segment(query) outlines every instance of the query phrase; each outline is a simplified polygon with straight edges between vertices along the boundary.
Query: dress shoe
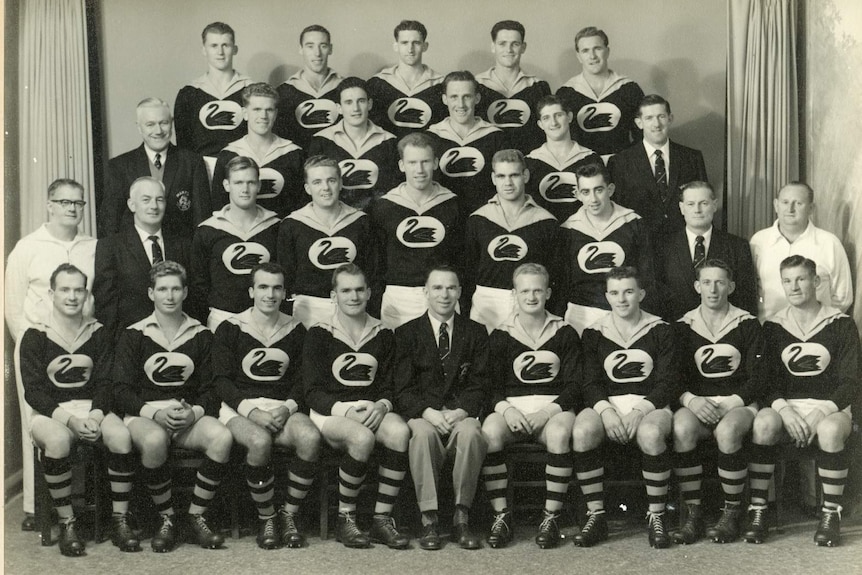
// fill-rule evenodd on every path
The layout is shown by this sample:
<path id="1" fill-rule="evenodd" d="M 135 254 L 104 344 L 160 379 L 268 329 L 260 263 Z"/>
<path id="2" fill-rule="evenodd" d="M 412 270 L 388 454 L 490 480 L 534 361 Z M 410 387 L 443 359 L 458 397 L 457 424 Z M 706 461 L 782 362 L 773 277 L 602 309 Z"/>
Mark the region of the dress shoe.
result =
<path id="1" fill-rule="evenodd" d="M 422 534 L 418 541 L 420 548 L 424 550 L 437 550 L 441 549 L 442 545 L 438 530 L 437 523 L 433 523 L 422 526 Z"/>
<path id="2" fill-rule="evenodd" d="M 513 534 L 511 524 L 512 520 L 510 511 L 495 513 L 487 540 L 491 548 L 505 548 L 512 539 Z"/>
<path id="3" fill-rule="evenodd" d="M 137 552 L 141 550 L 139 539 L 129 524 L 129 516 L 126 514 L 112 516 L 112 522 L 113 526 L 111 539 L 114 546 L 116 546 L 123 552 Z"/>
<path id="4" fill-rule="evenodd" d="M 36 521 L 34 513 L 25 513 L 24 518 L 21 524 L 21 531 L 36 531 Z"/>
<path id="5" fill-rule="evenodd" d="M 356 522 L 356 516 L 354 512 L 340 512 L 338 515 L 336 529 L 336 540 L 342 543 L 349 548 L 367 548 L 371 546 L 370 538 L 361 531 Z"/>
<path id="6" fill-rule="evenodd" d="M 204 516 L 199 514 L 189 514 L 189 526 L 191 534 L 194 540 L 200 547 L 204 548 L 215 549 L 221 546 L 224 542 L 224 538 L 219 534 L 214 532 L 209 526 Z"/>
<path id="7" fill-rule="evenodd" d="M 296 525 L 296 516 L 294 512 L 281 509 L 279 513 L 281 521 L 281 543 L 288 548 L 303 548 L 306 544 L 306 539 L 299 531 Z"/>
<path id="8" fill-rule="evenodd" d="M 470 529 L 468 523 L 462 522 L 453 526 L 452 540 L 460 545 L 461 549 L 473 550 L 480 549 L 481 545 L 479 537 L 473 534 Z"/>
<path id="9" fill-rule="evenodd" d="M 281 545 L 281 540 L 278 531 L 278 516 L 274 516 L 259 520 L 259 528 L 256 540 L 258 547 L 267 550 L 278 549 Z"/>
<path id="10" fill-rule="evenodd" d="M 598 510 L 596 511 L 588 511 L 587 516 L 587 520 L 579 533 L 574 536 L 573 541 L 574 545 L 580 547 L 591 547 L 597 543 L 607 540 L 608 536 L 608 526 L 604 510 Z"/>
<path id="11" fill-rule="evenodd" d="M 76 518 L 72 517 L 65 520 L 61 519 L 59 526 L 59 548 L 62 555 L 72 557 L 85 555 L 85 544 L 82 538 L 78 534 L 76 528 Z"/>
<path id="12" fill-rule="evenodd" d="M 552 512 L 545 509 L 543 519 L 536 536 L 535 541 L 539 548 L 546 549 L 558 547 L 561 537 L 557 521 L 559 517 L 559 512 Z"/>
<path id="13" fill-rule="evenodd" d="M 174 525 L 175 515 L 160 515 L 162 524 L 154 535 L 151 541 L 152 550 L 159 553 L 168 552 L 174 548 L 176 541 L 176 529 Z"/>
<path id="14" fill-rule="evenodd" d="M 681 544 L 691 544 L 697 542 L 704 536 L 705 526 L 701 506 L 697 504 L 686 504 L 687 512 L 685 522 L 681 525 L 679 529 L 673 532 L 672 537 L 674 543 Z"/>
<path id="15" fill-rule="evenodd" d="M 648 540 L 651 547 L 658 549 L 669 548 L 671 541 L 666 529 L 665 522 L 665 515 L 662 511 L 661 513 L 647 512 L 648 521 Z"/>
<path id="16" fill-rule="evenodd" d="M 740 529 L 740 521 L 742 517 L 742 510 L 739 504 L 734 505 L 726 504 L 722 511 L 722 514 L 717 523 L 706 530 L 706 536 L 716 543 L 730 543 L 734 541 L 739 537 Z"/>
<path id="17" fill-rule="evenodd" d="M 376 543 L 382 543 L 393 549 L 406 549 L 409 544 L 409 538 L 397 530 L 394 519 L 390 515 L 382 514 L 378 514 L 373 516 L 372 525 L 369 534 L 372 541 Z"/>

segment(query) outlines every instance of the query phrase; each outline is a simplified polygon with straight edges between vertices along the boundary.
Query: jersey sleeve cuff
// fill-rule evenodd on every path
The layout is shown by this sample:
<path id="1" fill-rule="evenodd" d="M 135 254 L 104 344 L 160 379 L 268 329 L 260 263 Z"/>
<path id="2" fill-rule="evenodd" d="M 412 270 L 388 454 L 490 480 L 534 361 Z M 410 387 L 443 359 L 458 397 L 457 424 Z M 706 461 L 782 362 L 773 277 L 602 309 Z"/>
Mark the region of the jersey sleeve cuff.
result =
<path id="1" fill-rule="evenodd" d="M 509 408 L 514 407 L 506 400 L 501 400 L 495 405 L 494 410 L 497 414 L 503 415 Z"/>
<path id="2" fill-rule="evenodd" d="M 205 408 L 199 405 L 195 405 L 191 407 L 193 412 L 194 412 L 195 418 L 195 422 L 196 422 L 202 418 L 205 414 Z"/>
<path id="3" fill-rule="evenodd" d="M 562 408 L 558 403 L 552 402 L 540 409 L 548 415 L 549 419 L 554 416 L 562 412 Z"/>
<path id="4" fill-rule="evenodd" d="M 90 410 L 89 417 L 95 421 L 96 421 L 100 426 L 105 416 L 103 410 L 99 409 Z"/>
<path id="5" fill-rule="evenodd" d="M 693 399 L 697 397 L 696 395 L 690 392 L 685 392 L 681 395 L 679 400 L 681 404 L 687 408 L 689 408 L 689 404 Z"/>
<path id="6" fill-rule="evenodd" d="M 781 410 L 789 405 L 786 399 L 780 398 L 772 402 L 771 406 L 776 412 L 780 412 Z"/>
<path id="7" fill-rule="evenodd" d="M 51 418 L 63 424 L 67 426 L 69 421 L 72 416 L 72 414 L 61 407 L 58 406 L 52 413 Z"/>
<path id="8" fill-rule="evenodd" d="M 633 408 L 640 411 L 645 415 L 651 412 L 656 409 L 655 405 L 651 402 L 645 399 L 637 403 Z"/>
<path id="9" fill-rule="evenodd" d="M 836 403 L 830 400 L 831 401 L 825 401 L 819 408 L 824 414 L 824 415 L 828 416 L 839 411 L 839 409 Z"/>
<path id="10" fill-rule="evenodd" d="M 139 412 L 140 416 L 153 420 L 156 414 L 159 410 L 152 406 L 145 403 L 141 408 Z"/>
<path id="11" fill-rule="evenodd" d="M 609 409 L 613 409 L 612 404 L 607 400 L 601 400 L 594 405 L 594 410 L 600 415 L 605 411 Z"/>
<path id="12" fill-rule="evenodd" d="M 393 405 L 391 401 L 387 399 L 382 399 L 378 400 L 378 402 L 383 404 L 386 408 L 388 413 L 393 411 Z"/>
<path id="13" fill-rule="evenodd" d="M 331 415 L 336 415 L 340 416 L 345 417 L 348 411 L 352 405 L 350 405 L 345 402 L 335 402 L 331 409 Z"/>
<path id="14" fill-rule="evenodd" d="M 289 399 L 284 402 L 285 407 L 287 407 L 291 415 L 295 414 L 298 410 L 299 407 L 297 402 L 293 399 Z"/>
<path id="15" fill-rule="evenodd" d="M 246 400 L 242 400 L 238 405 L 236 410 L 238 414 L 246 418 L 248 418 L 251 412 L 256 408 L 250 401 Z"/>
<path id="16" fill-rule="evenodd" d="M 741 396 L 737 394 L 731 394 L 723 403 L 728 404 L 728 409 L 732 409 L 738 407 L 744 407 L 745 403 Z"/>

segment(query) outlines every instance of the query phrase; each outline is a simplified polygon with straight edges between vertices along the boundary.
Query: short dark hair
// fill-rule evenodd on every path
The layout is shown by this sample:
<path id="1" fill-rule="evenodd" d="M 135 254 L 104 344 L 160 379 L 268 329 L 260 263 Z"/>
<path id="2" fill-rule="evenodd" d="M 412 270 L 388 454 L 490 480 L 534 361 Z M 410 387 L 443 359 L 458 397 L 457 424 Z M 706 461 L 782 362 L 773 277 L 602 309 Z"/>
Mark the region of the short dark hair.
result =
<path id="1" fill-rule="evenodd" d="M 344 274 L 356 276 L 362 276 L 366 283 L 368 282 L 365 272 L 357 265 L 351 262 L 339 265 L 333 272 L 331 284 L 334 291 L 337 287 L 337 282 L 339 275 Z"/>
<path id="2" fill-rule="evenodd" d="M 399 154 L 399 158 L 403 159 L 405 150 L 407 146 L 430 149 L 434 152 L 435 157 L 437 156 L 437 152 L 435 148 L 433 139 L 425 133 L 421 132 L 412 132 L 399 140 L 397 146 Z"/>
<path id="3" fill-rule="evenodd" d="M 427 284 L 429 278 L 432 273 L 437 272 L 442 272 L 451 273 L 455 275 L 460 285 L 460 276 L 456 268 L 448 264 L 438 263 L 430 266 L 426 271 L 424 279 L 423 285 Z"/>
<path id="4" fill-rule="evenodd" d="M 325 34 L 327 38 L 327 43 L 331 43 L 331 35 L 329 31 L 324 27 L 320 25 L 314 24 L 306 27 L 302 30 L 300 34 L 299 41 L 301 47 L 305 34 L 313 32 L 319 32 Z"/>
<path id="5" fill-rule="evenodd" d="M 522 43 L 525 39 L 525 28 L 520 22 L 512 20 L 505 20 L 498 22 L 492 27 L 491 34 L 492 41 L 496 41 L 497 34 L 502 30 L 512 30 L 517 32 L 520 34 Z"/>
<path id="6" fill-rule="evenodd" d="M 817 276 L 817 267 L 814 261 L 801 255 L 792 255 L 782 260 L 779 267 L 779 271 L 782 272 L 786 269 L 797 267 L 802 267 L 809 271 L 812 278 Z"/>
<path id="7" fill-rule="evenodd" d="M 445 94 L 449 83 L 459 81 L 471 82 L 473 84 L 475 92 L 478 93 L 479 89 L 479 84 L 474 75 L 470 72 L 465 70 L 455 71 L 446 74 L 442 83 L 442 88 L 443 94 Z"/>
<path id="8" fill-rule="evenodd" d="M 775 197 L 777 198 L 781 191 L 789 186 L 797 186 L 802 187 L 807 190 L 809 203 L 814 203 L 814 191 L 809 184 L 801 181 L 791 181 L 786 184 L 779 189 Z"/>
<path id="9" fill-rule="evenodd" d="M 254 266 L 251 271 L 249 278 L 250 278 L 250 287 L 254 287 L 255 283 L 255 275 L 259 272 L 282 275 L 284 281 L 287 277 L 287 275 L 284 268 L 277 262 L 264 262 Z"/>
<path id="10" fill-rule="evenodd" d="M 370 94 L 367 82 L 359 77 L 354 76 L 350 76 L 342 79 L 337 88 L 339 103 L 341 98 L 341 94 L 346 90 L 353 88 L 358 88 L 363 90 L 368 98 L 370 98 Z"/>
<path id="11" fill-rule="evenodd" d="M 729 264 L 718 258 L 712 258 L 704 260 L 695 269 L 696 278 L 700 280 L 700 273 L 703 269 L 710 268 L 717 268 L 725 271 L 729 280 L 734 282 L 734 274 L 732 269 Z"/>
<path id="12" fill-rule="evenodd" d="M 187 273 L 185 268 L 179 263 L 169 260 L 164 260 L 153 265 L 149 273 L 149 288 L 155 288 L 156 280 L 162 277 L 173 276 L 179 277 L 183 287 L 187 287 Z"/>
<path id="13" fill-rule="evenodd" d="M 270 84 L 263 82 L 258 82 L 247 85 L 242 91 L 241 97 L 242 97 L 243 106 L 248 107 L 251 97 L 264 97 L 272 99 L 278 102 L 279 96 L 276 90 Z"/>
<path id="14" fill-rule="evenodd" d="M 491 163 L 492 173 L 495 165 L 499 163 L 516 163 L 521 165 L 522 171 L 527 169 L 526 161 L 522 152 L 515 149 L 503 149 L 494 153 Z"/>
<path id="15" fill-rule="evenodd" d="M 609 40 L 607 35 L 604 31 L 593 26 L 590 26 L 580 29 L 575 36 L 574 42 L 576 50 L 578 49 L 578 44 L 581 39 L 589 37 L 601 37 L 605 46 L 609 46 Z"/>
<path id="16" fill-rule="evenodd" d="M 633 266 L 619 266 L 610 269 L 605 275 L 605 285 L 607 286 L 608 281 L 613 280 L 634 279 L 636 282 L 639 288 L 643 289 L 641 277 L 637 269 Z"/>
<path id="17" fill-rule="evenodd" d="M 226 163 L 225 172 L 225 179 L 230 180 L 230 173 L 247 169 L 252 169 L 256 172 L 258 179 L 260 174 L 260 169 L 257 163 L 251 158 L 244 156 L 236 156 Z"/>
<path id="18" fill-rule="evenodd" d="M 537 117 L 540 117 L 542 110 L 546 107 L 553 105 L 559 105 L 565 113 L 572 113 L 571 106 L 564 100 L 553 94 L 549 94 L 540 98 L 535 107 Z"/>
<path id="19" fill-rule="evenodd" d="M 716 193 L 714 187 L 708 182 L 700 180 L 695 180 L 685 184 L 680 187 L 679 197 L 679 201 L 682 202 L 684 193 L 686 190 L 693 189 L 705 188 L 709 190 L 711 194 L 712 199 L 715 200 L 717 199 Z"/>
<path id="20" fill-rule="evenodd" d="M 58 178 L 51 183 L 47 189 L 47 193 L 48 199 L 52 199 L 57 191 L 60 187 L 65 186 L 73 187 L 80 190 L 80 191 L 84 192 L 84 188 L 80 183 L 75 180 L 67 178 Z"/>
<path id="21" fill-rule="evenodd" d="M 602 176 L 607 184 L 612 183 L 610 172 L 604 164 L 605 163 L 593 162 L 589 162 L 576 169 L 576 180 L 579 182 L 581 178 L 588 178 L 598 176 Z"/>
<path id="22" fill-rule="evenodd" d="M 88 281 L 88 276 L 83 271 L 73 264 L 69 263 L 62 263 L 51 274 L 49 281 L 49 286 L 52 291 L 56 288 L 56 278 L 60 273 L 79 274 L 84 278 L 84 285 L 86 288 Z"/>
<path id="23" fill-rule="evenodd" d="M 235 33 L 232 27 L 225 23 L 219 21 L 208 24 L 203 30 L 201 36 L 202 42 L 206 42 L 206 36 L 210 33 L 222 35 L 227 34 L 231 36 L 231 41 L 235 43 Z"/>
<path id="24" fill-rule="evenodd" d="M 655 105 L 664 105 L 667 114 L 671 114 L 671 107 L 668 101 L 660 95 L 656 94 L 650 94 L 644 96 L 639 103 L 636 115 L 637 117 L 641 117 L 641 112 L 644 107 Z"/>
<path id="25" fill-rule="evenodd" d="M 342 175 L 340 166 L 337 160 L 323 155 L 315 155 L 309 157 L 304 163 L 303 168 L 305 181 L 307 182 L 309 169 L 321 167 L 329 167 L 335 169 L 340 177 Z"/>
<path id="26" fill-rule="evenodd" d="M 394 29 L 393 35 L 397 42 L 399 33 L 403 31 L 415 31 L 420 33 L 423 42 L 426 41 L 427 35 L 427 29 L 421 22 L 414 20 L 402 20 Z"/>

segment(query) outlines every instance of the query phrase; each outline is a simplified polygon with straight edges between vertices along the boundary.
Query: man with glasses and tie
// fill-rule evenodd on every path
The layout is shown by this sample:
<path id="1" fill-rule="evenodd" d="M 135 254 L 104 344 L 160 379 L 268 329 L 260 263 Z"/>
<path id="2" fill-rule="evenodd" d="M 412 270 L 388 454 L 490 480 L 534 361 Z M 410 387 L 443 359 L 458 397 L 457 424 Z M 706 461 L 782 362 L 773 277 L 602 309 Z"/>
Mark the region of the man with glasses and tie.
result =
<path id="1" fill-rule="evenodd" d="M 707 182 L 695 180 L 684 185 L 679 198 L 679 207 L 685 222 L 685 227 L 672 233 L 661 247 L 656 247 L 660 260 L 656 262 L 657 276 L 660 283 L 667 287 L 672 297 L 668 298 L 667 320 L 676 320 L 699 305 L 700 297 L 695 290 L 696 268 L 707 259 L 720 259 L 729 266 L 735 279 L 736 289 L 729 294 L 729 300 L 735 307 L 757 315 L 756 278 L 750 249 L 746 240 L 713 227 L 714 215 L 718 209 L 718 203 L 713 186 Z"/>
<path id="2" fill-rule="evenodd" d="M 616 190 L 615 202 L 632 209 L 644 219 L 656 245 L 661 246 L 663 237 L 683 227 L 683 219 L 677 204 L 677 194 L 680 186 L 695 180 L 706 181 L 707 177 L 702 153 L 698 150 L 681 145 L 669 139 L 669 129 L 673 122 L 670 104 L 662 96 L 653 94 L 646 96 L 641 100 L 635 120 L 636 125 L 643 131 L 643 141 L 635 144 L 611 157 L 608 164 Z"/>
<path id="3" fill-rule="evenodd" d="M 136 110 L 138 128 L 143 140 L 142 146 L 110 159 L 105 180 L 104 195 L 97 209 L 98 234 L 100 238 L 116 233 L 132 224 L 133 216 L 127 205 L 128 195 L 132 182 L 142 176 L 151 176 L 164 183 L 166 204 L 163 228 L 167 234 L 191 237 L 196 226 L 211 215 L 209 183 L 205 163 L 199 154 L 176 146 L 171 143 L 173 117 L 167 102 L 153 97 L 141 100 Z"/>
<path id="4" fill-rule="evenodd" d="M 47 203 L 48 221 L 35 231 L 24 237 L 15 245 L 7 260 L 5 282 L 5 318 L 10 333 L 17 342 L 27 328 L 44 322 L 52 308 L 52 299 L 49 293 L 51 273 L 62 263 L 72 264 L 89 277 L 93 277 L 96 242 L 94 238 L 80 232 L 78 227 L 82 220 L 86 204 L 84 190 L 80 183 L 70 179 L 60 178 L 51 183 L 47 191 Z M 24 402 L 17 345 L 15 355 L 17 389 L 22 422 L 23 458 L 23 504 L 25 515 L 22 530 L 34 530 L 33 452 L 29 437 L 31 408 Z M 93 317 L 92 297 L 87 299 L 83 312 L 85 317 Z"/>
<path id="5" fill-rule="evenodd" d="M 150 312 L 150 302 L 147 291 L 149 273 L 152 266 L 166 259 L 177 262 L 185 267 L 189 266 L 190 241 L 186 238 L 165 233 L 162 225 L 166 207 L 164 183 L 151 176 L 142 176 L 134 181 L 130 188 L 127 206 L 133 216 L 133 226 L 128 226 L 122 231 L 99 241 L 96 248 L 93 290 L 96 316 L 111 334 L 117 334 L 130 325 L 145 318 Z M 198 315 L 192 306 L 186 306 L 193 317 Z"/>

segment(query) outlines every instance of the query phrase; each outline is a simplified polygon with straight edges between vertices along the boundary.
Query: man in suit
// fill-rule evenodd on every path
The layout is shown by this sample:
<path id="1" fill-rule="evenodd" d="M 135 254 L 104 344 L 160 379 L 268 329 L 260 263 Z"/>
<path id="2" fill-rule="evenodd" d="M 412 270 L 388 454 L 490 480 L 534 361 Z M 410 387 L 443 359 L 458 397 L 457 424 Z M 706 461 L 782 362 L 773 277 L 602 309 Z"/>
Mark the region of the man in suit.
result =
<path id="1" fill-rule="evenodd" d="M 737 289 L 729 295 L 730 304 L 755 315 L 757 314 L 756 277 L 748 242 L 742 238 L 722 231 L 713 227 L 713 218 L 718 206 L 714 188 L 708 182 L 696 180 L 683 185 L 680 195 L 679 207 L 685 222 L 685 227 L 671 234 L 658 252 L 661 261 L 657 262 L 659 283 L 669 289 L 667 319 L 676 320 L 699 305 L 700 298 L 693 286 L 696 280 L 695 267 L 707 259 L 719 259 L 728 264 L 733 271 Z"/>
<path id="2" fill-rule="evenodd" d="M 102 238 L 115 233 L 132 223 L 133 217 L 127 208 L 128 192 L 133 181 L 142 176 L 152 176 L 164 184 L 166 192 L 166 210 L 163 225 L 164 231 L 169 234 L 191 237 L 197 224 L 211 215 L 209 186 L 206 168 L 203 158 L 194 152 L 174 146 L 170 141 L 172 134 L 172 115 L 167 102 L 157 98 L 146 98 L 137 105 L 137 125 L 143 141 L 141 146 L 110 160 L 105 181 L 104 195 L 98 208 L 98 236 Z"/>
<path id="3" fill-rule="evenodd" d="M 150 302 L 147 290 L 150 270 L 154 264 L 166 259 L 178 262 L 185 267 L 189 265 L 190 241 L 186 238 L 168 235 L 161 229 L 166 207 L 164 183 L 150 176 L 142 176 L 131 184 L 127 206 L 133 216 L 133 226 L 126 227 L 118 233 L 98 241 L 96 248 L 93 291 L 95 302 L 95 315 L 111 334 L 117 334 L 125 328 L 149 315 Z"/>
<path id="4" fill-rule="evenodd" d="M 395 335 L 396 351 L 393 382 L 396 389 L 396 411 L 407 419 L 412 435 L 409 446 L 409 461 L 423 526 L 419 544 L 423 550 L 441 549 L 437 518 L 438 503 L 437 484 L 444 457 L 450 455 L 454 457 L 453 476 L 455 506 L 452 539 L 465 549 L 480 549 L 480 539 L 471 532 L 468 524 L 470 507 L 475 493 L 486 449 L 478 418 L 484 409 L 489 389 L 489 349 L 487 331 L 483 326 L 456 313 L 455 309 L 462 292 L 457 272 L 447 266 L 434 266 L 428 273 L 424 289 L 429 311 L 398 328 Z"/>
<path id="5" fill-rule="evenodd" d="M 660 245 L 659 238 L 683 228 L 683 219 L 676 202 L 676 194 L 682 185 L 695 180 L 707 181 L 704 161 L 701 151 L 686 147 L 669 140 L 669 129 L 673 121 L 670 105 L 663 97 L 653 94 L 644 97 L 640 102 L 635 122 L 643 132 L 643 141 L 619 152 L 607 162 L 616 188 L 616 200 L 619 204 L 632 209 L 644 218 L 655 241 Z"/>

